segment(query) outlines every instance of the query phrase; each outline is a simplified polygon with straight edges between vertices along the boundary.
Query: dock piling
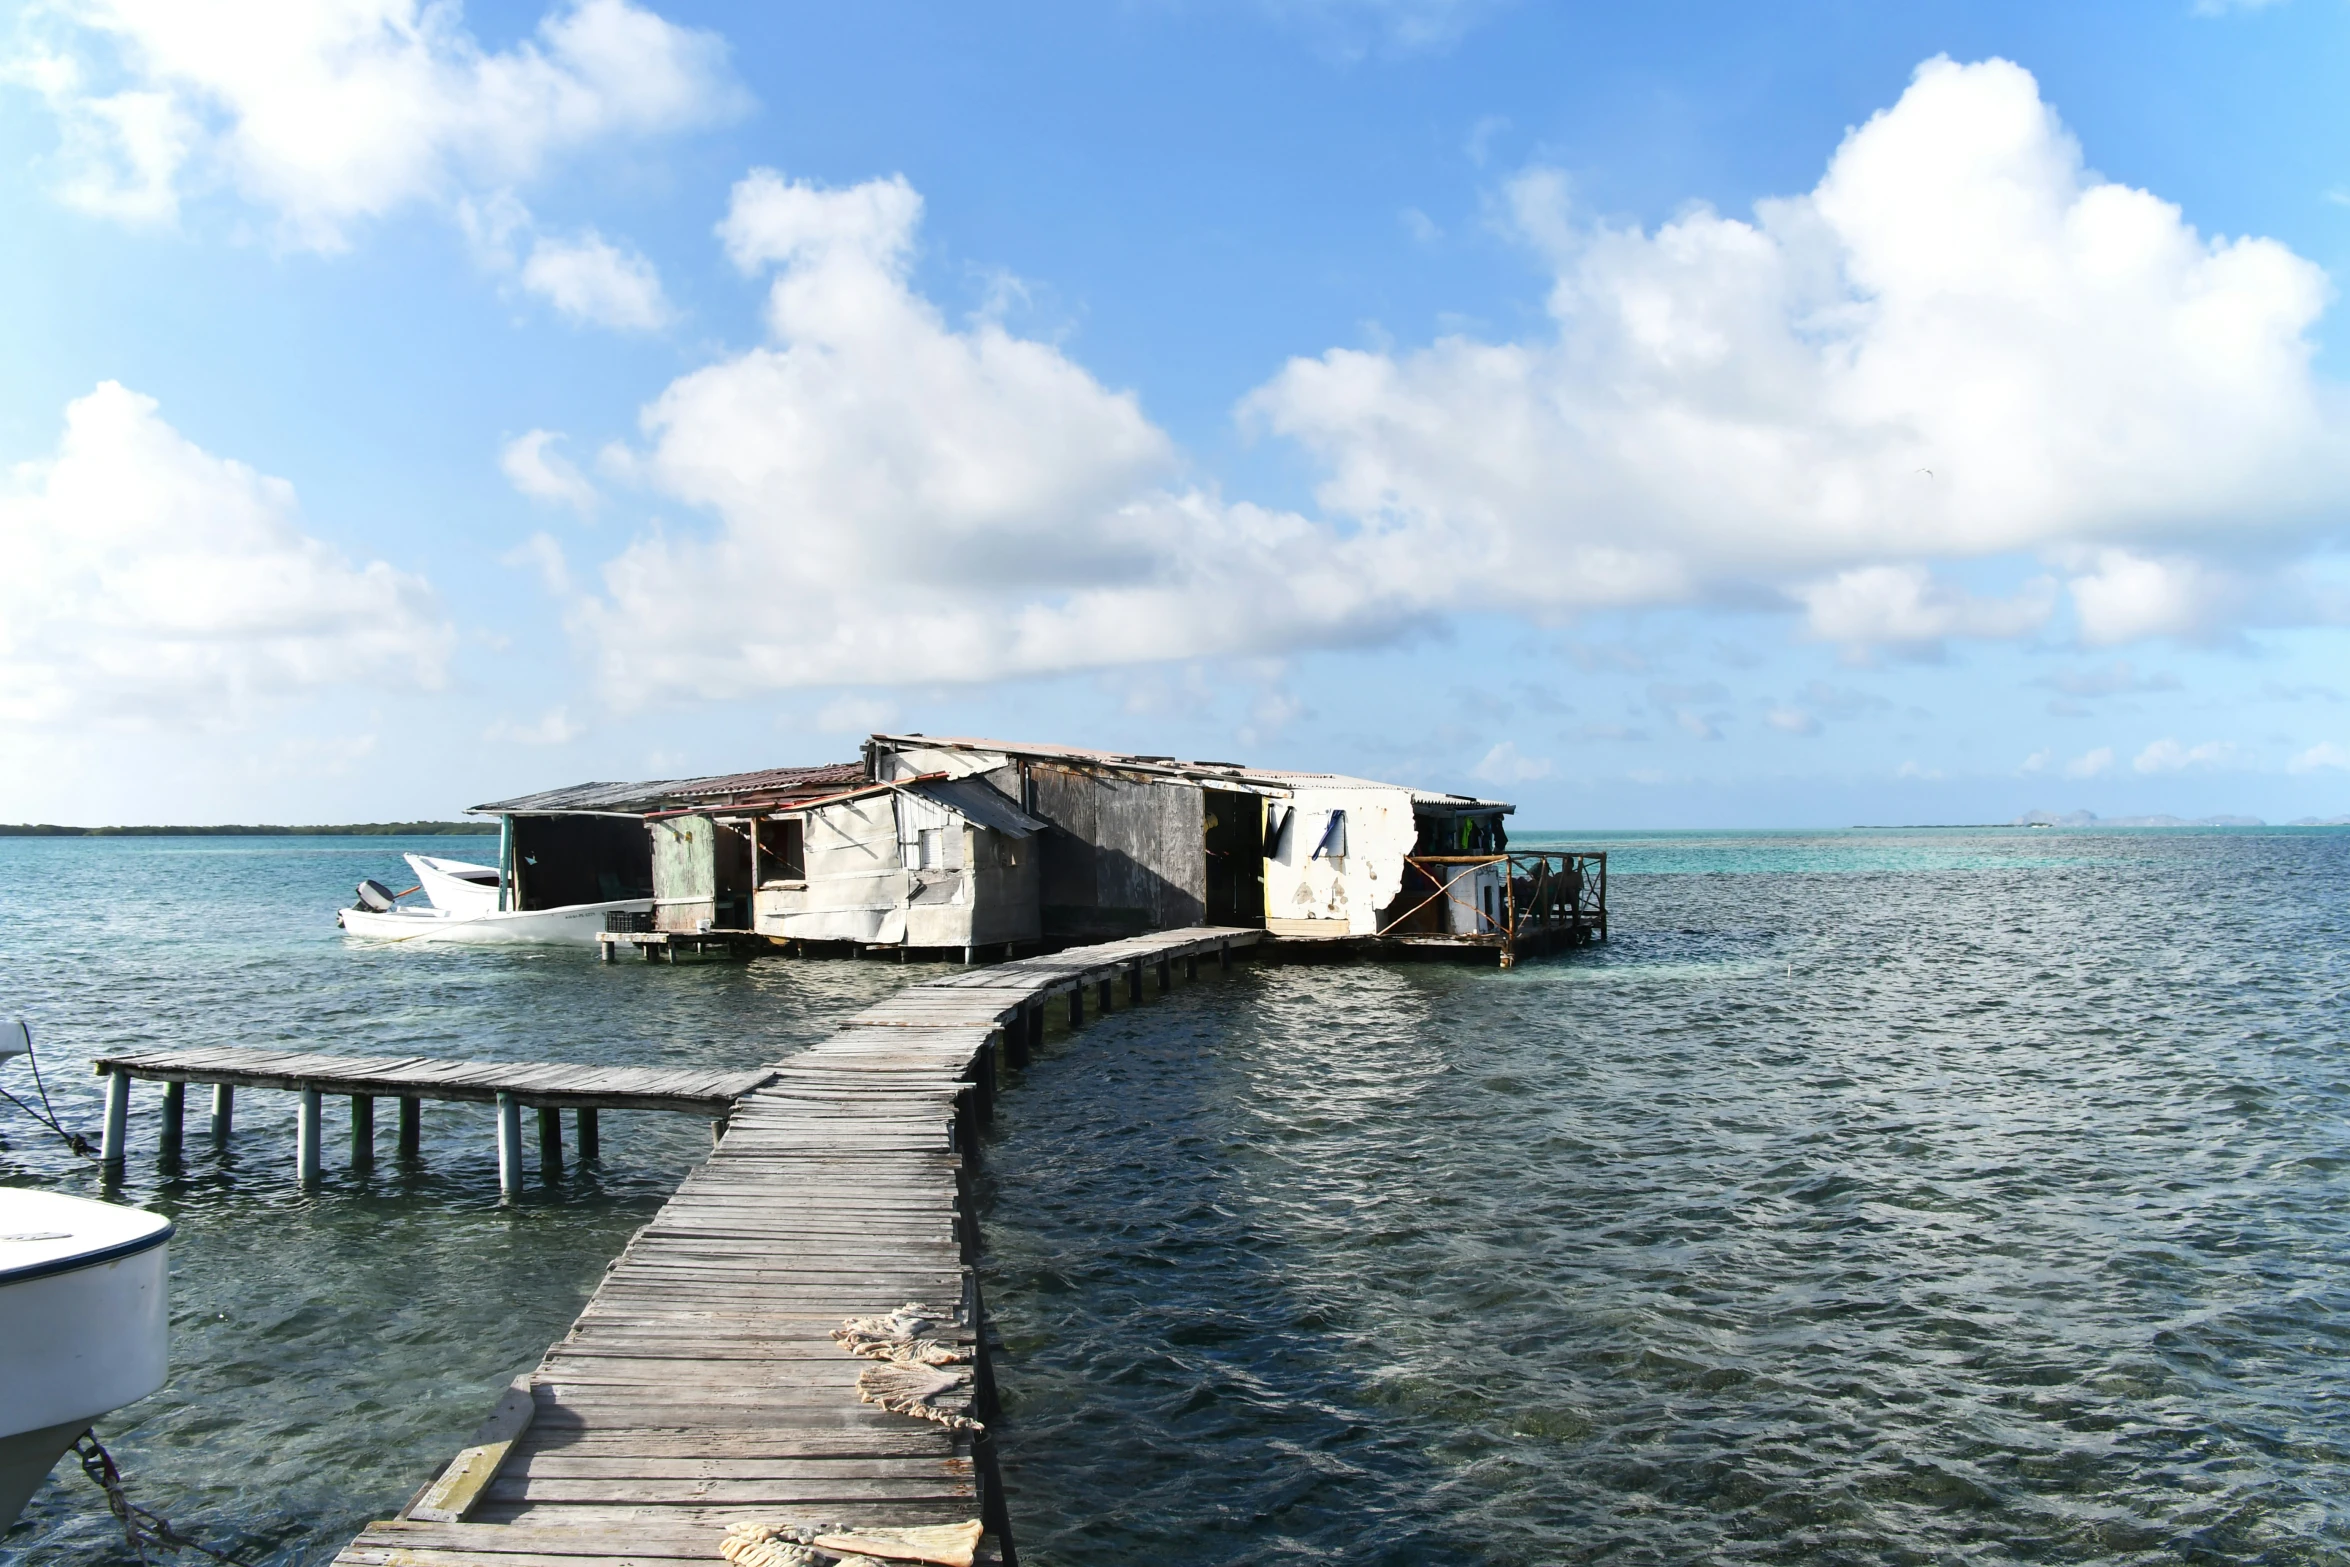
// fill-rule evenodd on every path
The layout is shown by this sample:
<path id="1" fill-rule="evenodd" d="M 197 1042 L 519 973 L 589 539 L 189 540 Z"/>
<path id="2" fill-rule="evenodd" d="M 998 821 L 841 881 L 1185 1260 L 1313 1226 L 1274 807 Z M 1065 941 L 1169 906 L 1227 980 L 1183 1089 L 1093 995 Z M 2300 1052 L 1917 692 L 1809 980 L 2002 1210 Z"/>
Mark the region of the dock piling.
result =
<path id="1" fill-rule="evenodd" d="M 1004 1038 L 1005 1065 L 1015 1070 L 1025 1068 L 1030 1058 L 1031 1029 L 1039 1010 L 1038 1003 L 1030 1002 L 1022 1005 L 1009 1023 Z"/>
<path id="2" fill-rule="evenodd" d="M 1081 981 L 1068 991 L 1068 1026 L 1073 1030 L 1083 1025 L 1085 1012 L 1084 987 Z"/>
<path id="3" fill-rule="evenodd" d="M 225 1145 L 232 1133 L 235 1092 L 234 1086 L 227 1083 L 214 1084 L 210 1117 L 210 1135 L 215 1144 Z"/>
<path id="4" fill-rule="evenodd" d="M 350 1095 L 350 1162 L 354 1168 L 364 1168 L 373 1165 L 375 1136 L 373 1095 Z"/>
<path id="5" fill-rule="evenodd" d="M 305 1186 L 317 1184 L 321 1174 L 321 1091 L 313 1084 L 303 1084 L 298 1091 L 297 1142 L 297 1172 L 299 1182 Z"/>
<path id="6" fill-rule="evenodd" d="M 597 1108 L 581 1107 L 576 1112 L 576 1137 L 578 1157 L 584 1163 L 600 1158 L 600 1128 Z"/>
<path id="7" fill-rule="evenodd" d="M 1114 978 L 1104 977 L 1097 983 L 1096 1009 L 1105 1016 L 1113 1010 L 1115 983 Z"/>
<path id="8" fill-rule="evenodd" d="M 539 1156 L 542 1178 L 552 1180 L 561 1176 L 563 1160 L 560 1109 L 548 1106 L 540 1106 L 537 1111 Z"/>
<path id="9" fill-rule="evenodd" d="M 1144 961 L 1140 958 L 1135 958 L 1127 966 L 1127 996 L 1130 1003 L 1139 1004 L 1144 998 Z"/>
<path id="10" fill-rule="evenodd" d="M 166 1160 L 176 1160 L 182 1152 L 184 1123 L 185 1083 L 174 1079 L 165 1083 L 159 1139 L 161 1157 Z"/>
<path id="11" fill-rule="evenodd" d="M 101 1165 L 111 1171 L 119 1171 L 125 1160 L 130 1079 L 127 1073 L 117 1071 L 108 1074 L 101 1152 Z"/>
<path id="12" fill-rule="evenodd" d="M 413 1096 L 401 1096 L 399 1100 L 398 1157 L 405 1161 L 413 1161 L 421 1156 L 421 1100 Z"/>
<path id="13" fill-rule="evenodd" d="M 522 1189 L 522 1152 L 519 1099 L 511 1093 L 501 1092 L 496 1096 L 499 1179 L 502 1196 L 510 1202 L 518 1197 Z"/>

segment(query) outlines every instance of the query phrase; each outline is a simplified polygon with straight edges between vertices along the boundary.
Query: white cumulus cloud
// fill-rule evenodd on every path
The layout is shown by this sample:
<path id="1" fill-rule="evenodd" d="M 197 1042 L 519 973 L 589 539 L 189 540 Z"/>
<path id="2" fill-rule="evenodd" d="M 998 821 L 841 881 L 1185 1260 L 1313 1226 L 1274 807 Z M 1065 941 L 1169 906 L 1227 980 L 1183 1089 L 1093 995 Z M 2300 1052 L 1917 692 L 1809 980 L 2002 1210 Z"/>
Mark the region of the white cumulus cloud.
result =
<path id="1" fill-rule="evenodd" d="M 992 318 L 952 324 L 908 283 L 922 202 L 901 178 L 829 190 L 759 170 L 739 184 L 719 234 L 738 267 L 774 271 L 765 311 L 769 342 L 677 379 L 645 411 L 637 477 L 719 520 L 712 535 L 652 534 L 606 565 L 601 593 L 574 603 L 574 623 L 602 650 L 607 690 L 625 704 L 668 690 L 720 692 L 822 684 L 981 679 L 1175 657 L 1284 648 L 1391 621 L 1378 580 L 1324 576 L 1336 537 L 1302 519 L 1170 486 L 1177 454 L 1130 394 L 1105 388 L 1054 345 L 1017 337 Z"/>
<path id="2" fill-rule="evenodd" d="M 360 566 L 301 529 L 292 486 L 201 450 L 166 423 L 154 401 L 108 381 L 66 407 L 63 434 L 54 456 L 15 467 L 0 501 L 0 724 L 47 725 L 102 720 L 209 726 L 240 722 L 270 700 L 351 682 L 431 686 L 440 683 L 454 639 L 427 583 L 377 560 Z"/>
<path id="3" fill-rule="evenodd" d="M 586 732 L 585 726 L 573 719 L 566 706 L 556 705 L 536 720 L 524 723 L 502 720 L 492 725 L 483 737 L 491 742 L 506 742 L 534 746 L 560 746 L 578 738 Z"/>
<path id="4" fill-rule="evenodd" d="M 2067 778 L 2084 779 L 2099 776 L 2111 769 L 2116 758 L 2112 747 L 2097 747 L 2067 762 L 2061 770 Z"/>
<path id="5" fill-rule="evenodd" d="M 563 455 L 552 448 L 562 439 L 560 433 L 537 428 L 507 443 L 500 452 L 500 469 L 518 492 L 534 500 L 567 506 L 584 516 L 592 514 L 600 498 L 593 484 Z"/>
<path id="6" fill-rule="evenodd" d="M 1919 573 L 1931 563 L 2047 551 L 2132 550 L 2165 559 L 2302 541 L 2350 489 L 2341 407 L 2311 378 L 2309 330 L 2329 295 L 2323 271 L 2271 240 L 2205 238 L 2154 194 L 2094 178 L 2027 71 L 2003 61 L 1966 65 L 1928 61 L 1898 103 L 1849 135 L 1811 193 L 1760 203 L 1750 221 L 1699 207 L 1650 232 L 1582 222 L 1563 202 L 1564 181 L 1537 171 L 1512 186 L 1518 228 L 1554 262 L 1550 335 L 1499 343 L 1452 337 L 1410 354 L 1341 350 L 1293 362 L 1247 403 L 1257 425 L 1301 441 L 1328 465 L 1322 504 L 1382 536 L 1417 536 L 1431 556 L 1466 562 L 1496 599 L 1545 608 L 1649 602 L 1755 585 L 1789 587 L 1834 634 L 1902 639 L 2012 634 L 2037 622 L 2041 599 L 2000 611 L 1935 596 Z M 2178 609 L 2133 610 L 2133 594 L 2089 588 L 2091 630 L 2106 639 L 2185 623 Z"/>
<path id="7" fill-rule="evenodd" d="M 1300 443 L 1323 467 L 1318 518 L 1261 508 L 1182 481 L 1180 456 L 1131 394 L 1102 386 L 1059 346 L 1016 336 L 990 313 L 952 322 L 911 283 L 923 201 L 903 177 L 832 189 L 759 170 L 740 183 L 717 234 L 736 267 L 768 281 L 765 342 L 677 379 L 645 408 L 631 475 L 709 519 L 640 537 L 571 608 L 616 698 L 1046 673 L 1159 659 L 1262 654 L 1381 637 L 1459 611 L 1528 613 L 1777 597 L 1825 641 L 1929 657 L 1943 640 L 2046 634 L 2069 592 L 2086 639 L 2216 634 L 2246 600 L 2230 585 L 2308 550 L 2350 497 L 2350 440 L 2338 393 L 2312 378 L 2310 329 L 2328 294 L 2321 269 L 2266 239 L 2207 239 L 2157 196 L 2095 178 L 2025 70 L 1927 61 L 1899 102 L 1847 136 L 1810 193 L 1760 204 L 1749 221 L 1698 208 L 1650 232 L 1583 222 L 1539 170 L 1512 185 L 1518 227 L 1553 265 L 1549 327 L 1522 342 L 1449 338 L 1412 353 L 1339 350 L 1290 363 L 1242 403 L 1245 424 Z M 1968 575 L 2020 584 L 1988 595 L 1957 585 Z M 1691 733 L 1719 734 L 1718 717 L 1686 712 Z"/>
<path id="8" fill-rule="evenodd" d="M 2350 748 L 2336 742 L 2320 742 L 2297 754 L 2288 764 L 2288 771 L 2297 774 L 2304 774 L 2324 769 L 2350 770 Z"/>
<path id="9" fill-rule="evenodd" d="M 523 288 L 541 297 L 573 321 L 627 331 L 655 331 L 669 321 L 671 313 L 653 264 L 638 252 L 613 245 L 590 228 L 570 239 L 539 236 L 521 270 Z"/>
<path id="10" fill-rule="evenodd" d="M 1486 782 L 1498 784 L 1517 784 L 1550 777 L 1555 770 L 1553 762 L 1547 758 L 1528 757 L 1513 741 L 1504 741 L 1492 747 L 1472 771 L 1474 777 Z"/>
<path id="11" fill-rule="evenodd" d="M 504 50 L 486 50 L 464 26 L 458 5 L 420 0 L 54 0 L 31 13 L 30 44 L 9 63 L 9 75 L 43 96 L 59 125 L 58 194 L 80 207 L 130 220 L 171 221 L 189 193 L 221 185 L 280 215 L 290 243 L 336 249 L 350 225 L 411 202 L 499 188 L 530 177 L 554 156 L 614 135 L 668 132 L 734 113 L 741 102 L 716 35 L 680 27 L 626 0 L 570 0 L 545 14 L 533 35 Z"/>
<path id="12" fill-rule="evenodd" d="M 2173 738 L 2164 738 L 2147 745 L 2133 761 L 2134 770 L 2142 774 L 2172 773 L 2198 768 L 2221 767 L 2234 759 L 2235 748 L 2227 742 L 2206 742 L 2188 748 Z"/>

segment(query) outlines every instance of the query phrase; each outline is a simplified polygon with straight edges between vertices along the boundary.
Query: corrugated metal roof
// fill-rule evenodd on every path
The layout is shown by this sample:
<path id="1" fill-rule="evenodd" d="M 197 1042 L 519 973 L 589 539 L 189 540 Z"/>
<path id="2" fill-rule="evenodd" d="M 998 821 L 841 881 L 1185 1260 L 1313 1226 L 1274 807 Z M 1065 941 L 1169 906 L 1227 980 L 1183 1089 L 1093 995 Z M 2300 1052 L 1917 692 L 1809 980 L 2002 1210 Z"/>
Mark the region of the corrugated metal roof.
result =
<path id="1" fill-rule="evenodd" d="M 672 797 L 675 781 L 657 780 L 637 782 L 596 782 L 579 784 L 471 807 L 470 813 L 493 815 L 522 814 L 558 814 L 568 812 L 634 812 L 655 809 Z"/>
<path id="2" fill-rule="evenodd" d="M 929 780 L 905 785 L 907 792 L 918 794 L 939 804 L 979 826 L 990 828 L 1016 838 L 1024 838 L 1044 830 L 1047 824 L 1025 812 L 1006 795 L 978 778 Z"/>
<path id="3" fill-rule="evenodd" d="M 470 807 L 472 814 L 525 815 L 594 812 L 641 814 L 685 804 L 723 803 L 742 797 L 770 798 L 801 792 L 826 792 L 863 783 L 865 775 L 862 763 L 848 762 L 671 780 L 585 783 Z"/>
<path id="4" fill-rule="evenodd" d="M 866 781 L 865 767 L 860 761 L 780 768 L 683 781 L 674 786 L 677 797 L 694 800 L 740 796 L 765 796 L 817 790 L 834 790 L 855 786 Z"/>
<path id="5" fill-rule="evenodd" d="M 1198 760 L 1186 761 L 1162 755 L 1123 753 L 1044 743 L 1009 742 L 989 738 L 875 734 L 873 741 L 897 749 L 929 748 L 1000 753 L 1007 756 L 1072 761 L 1157 775 L 1203 785 L 1255 785 L 1278 789 L 1308 787 L 1406 788 L 1416 803 L 1474 812 L 1493 810 L 1515 812 L 1509 802 L 1411 789 L 1407 786 L 1335 774 L 1254 768 L 1235 763 Z"/>

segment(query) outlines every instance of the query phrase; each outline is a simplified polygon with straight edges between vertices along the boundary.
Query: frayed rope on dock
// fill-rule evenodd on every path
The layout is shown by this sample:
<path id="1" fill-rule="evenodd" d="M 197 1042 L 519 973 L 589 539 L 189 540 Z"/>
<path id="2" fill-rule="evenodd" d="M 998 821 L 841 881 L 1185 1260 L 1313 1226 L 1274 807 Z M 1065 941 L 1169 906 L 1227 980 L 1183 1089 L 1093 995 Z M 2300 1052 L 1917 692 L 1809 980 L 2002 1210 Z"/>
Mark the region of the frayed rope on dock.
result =
<path id="1" fill-rule="evenodd" d="M 983 1422 L 938 1405 L 941 1395 L 970 1390 L 972 1352 L 927 1335 L 952 1320 L 952 1312 L 909 1302 L 883 1317 L 849 1317 L 831 1336 L 852 1354 L 884 1362 L 861 1373 L 857 1382 L 860 1399 L 894 1413 L 927 1420 L 952 1429 L 982 1431 Z"/>
<path id="2" fill-rule="evenodd" d="M 892 1562 L 917 1562 L 943 1567 L 971 1567 L 984 1530 L 979 1520 L 961 1524 L 862 1530 L 840 1524 L 793 1525 L 745 1523 L 732 1527 L 720 1543 L 720 1554 L 737 1567 L 879 1567 Z"/>

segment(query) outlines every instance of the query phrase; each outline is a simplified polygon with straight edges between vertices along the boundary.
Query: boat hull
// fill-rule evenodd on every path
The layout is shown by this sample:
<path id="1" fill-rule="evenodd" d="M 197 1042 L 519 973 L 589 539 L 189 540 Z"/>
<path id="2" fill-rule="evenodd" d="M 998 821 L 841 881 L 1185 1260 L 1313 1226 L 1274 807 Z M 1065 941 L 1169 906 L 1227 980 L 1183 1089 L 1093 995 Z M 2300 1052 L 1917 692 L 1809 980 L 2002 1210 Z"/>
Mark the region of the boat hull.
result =
<path id="1" fill-rule="evenodd" d="M 0 1192 L 0 1390 L 0 1530 L 8 1527 L 75 1437 L 104 1413 L 145 1397 L 164 1385 L 168 1369 L 168 1221 L 135 1210 L 42 1192 Z M 68 1251 L 19 1267 L 7 1266 L 12 1255 L 68 1228 L 90 1257 L 86 1261 Z"/>
<path id="2" fill-rule="evenodd" d="M 652 899 L 635 899 L 538 910 L 461 914 L 440 910 L 396 910 L 382 913 L 360 909 L 345 909 L 339 916 L 347 934 L 376 940 L 468 945 L 546 945 L 594 947 L 611 912 L 649 913 L 654 906 Z"/>

